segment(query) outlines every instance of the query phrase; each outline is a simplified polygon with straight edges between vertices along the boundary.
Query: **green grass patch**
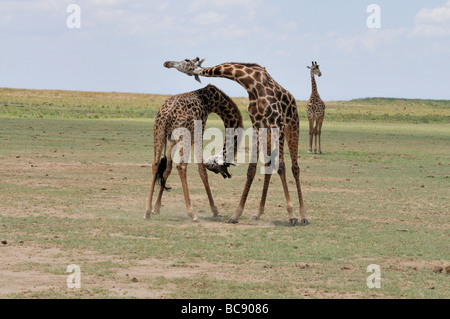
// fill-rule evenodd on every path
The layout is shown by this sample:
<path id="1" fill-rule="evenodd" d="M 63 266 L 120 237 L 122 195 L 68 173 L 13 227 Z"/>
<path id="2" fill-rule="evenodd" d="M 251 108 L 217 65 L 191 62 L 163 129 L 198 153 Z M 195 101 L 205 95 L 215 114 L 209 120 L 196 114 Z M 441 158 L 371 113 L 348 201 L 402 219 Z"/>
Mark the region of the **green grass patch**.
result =
<path id="1" fill-rule="evenodd" d="M 272 176 L 265 212 L 261 221 L 250 220 L 259 204 L 264 177 L 258 174 L 251 189 L 245 211 L 238 226 L 225 223 L 235 210 L 245 183 L 247 164 L 230 169 L 233 179 L 224 181 L 220 176 L 209 174 L 211 189 L 223 218 L 212 218 L 202 183 L 195 165 L 188 165 L 188 180 L 193 206 L 202 223 L 192 224 L 186 214 L 182 186 L 174 168 L 168 182 L 173 191 L 164 194 L 162 214 L 146 222 L 143 218 L 151 178 L 153 113 L 148 113 L 148 119 L 138 113 L 147 108 L 155 109 L 165 98 L 141 105 L 134 95 L 121 101 L 130 108 L 124 119 L 116 119 L 115 105 L 102 115 L 95 110 L 125 95 L 5 90 L 1 90 L 0 144 L 0 240 L 8 242 L 0 245 L 1 270 L 61 277 L 61 287 L 37 290 L 31 286 L 2 296 L 13 298 L 86 298 L 139 297 L 138 291 L 156 292 L 145 297 L 193 298 L 449 298 L 450 280 L 444 269 L 449 265 L 449 199 L 450 127 L 443 119 L 414 125 L 418 116 L 448 116 L 447 101 L 372 100 L 350 101 L 330 111 L 323 127 L 321 156 L 307 153 L 308 139 L 306 122 L 302 119 L 299 156 L 303 194 L 311 226 L 290 228 L 282 186 L 278 175 Z M 389 110 L 417 107 L 415 120 L 396 119 L 394 112 L 386 122 L 356 118 L 349 122 L 332 121 L 332 114 L 353 114 L 362 107 L 377 107 L 384 103 Z M 80 265 L 89 286 L 77 291 L 68 291 L 64 286 L 68 262 Z M 381 266 L 382 288 L 373 290 L 366 287 L 367 267 L 370 263 Z M 32 104 L 55 106 L 59 99 L 67 113 L 37 114 L 31 112 Z M 286 154 L 289 191 L 298 210 L 295 186 L 290 171 L 290 157 Z M 4 107 L 14 97 L 24 113 L 13 115 L 12 106 Z M 91 119 L 85 112 L 90 106 L 101 119 Z M 224 126 L 213 116 L 208 122 L 209 126 Z M 243 108 L 246 101 L 237 99 Z"/>
<path id="2" fill-rule="evenodd" d="M 158 110 L 169 96 L 165 95 L 121 93 L 85 92 L 67 91 L 11 89 L 0 89 L 0 117 L 7 117 L 73 119 L 123 119 L 127 118 L 138 119 L 155 118 Z M 367 98 L 348 101 L 326 101 L 326 119 L 330 121 L 348 122 L 363 121 L 421 123 L 448 123 L 450 119 L 450 100 L 427 100 L 380 98 Z M 234 98 L 245 120 L 249 120 L 248 111 L 248 98 Z M 306 109 L 307 101 L 297 101 L 300 118 L 306 121 Z M 219 119 L 214 114 L 211 119 Z"/>

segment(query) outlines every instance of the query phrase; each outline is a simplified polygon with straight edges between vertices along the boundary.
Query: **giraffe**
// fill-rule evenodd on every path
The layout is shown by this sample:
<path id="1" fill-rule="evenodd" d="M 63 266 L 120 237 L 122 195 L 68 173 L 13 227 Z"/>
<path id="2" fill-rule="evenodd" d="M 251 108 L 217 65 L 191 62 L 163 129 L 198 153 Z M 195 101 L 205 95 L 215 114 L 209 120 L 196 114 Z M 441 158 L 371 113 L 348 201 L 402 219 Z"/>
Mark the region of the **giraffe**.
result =
<path id="1" fill-rule="evenodd" d="M 325 105 L 320 96 L 317 89 L 317 85 L 315 79 L 315 75 L 321 77 L 322 74 L 317 63 L 318 62 L 312 62 L 312 66 L 307 66 L 308 69 L 310 69 L 312 88 L 311 95 L 307 105 L 307 115 L 309 122 L 309 153 L 312 153 L 313 135 L 315 142 L 315 146 L 314 153 L 317 154 L 317 138 L 318 136 L 319 154 L 322 154 L 321 147 L 321 130 L 324 119 L 325 111 Z"/>
<path id="2" fill-rule="evenodd" d="M 195 64 L 190 60 L 185 60 L 180 62 L 168 61 L 164 63 L 165 67 L 170 68 L 174 67 L 179 71 L 191 75 L 226 78 L 238 83 L 246 89 L 249 95 L 249 105 L 248 110 L 254 131 L 258 137 L 260 128 L 272 129 L 276 127 L 279 131 L 278 143 L 279 161 L 279 167 L 277 172 L 281 179 L 286 200 L 290 225 L 294 225 L 298 222 L 290 196 L 286 179 L 284 156 L 284 140 L 287 139 L 289 149 L 292 162 L 292 172 L 296 182 L 301 220 L 300 225 L 310 224 L 306 217 L 306 210 L 304 206 L 299 176 L 300 170 L 297 159 L 298 155 L 299 121 L 297 106 L 294 97 L 271 77 L 265 68 L 257 64 L 241 63 L 225 63 L 212 67 L 204 68 Z M 249 163 L 246 183 L 238 207 L 227 223 L 236 224 L 243 212 L 247 197 L 256 173 L 257 163 Z M 265 174 L 263 190 L 258 210 L 252 219 L 259 220 L 264 211 L 271 174 Z M 267 150 L 271 147 L 271 140 L 267 139 Z M 259 137 L 255 143 L 259 144 Z M 260 149 L 258 144 L 255 149 Z M 267 162 L 266 166 L 271 165 Z"/>
<path id="3" fill-rule="evenodd" d="M 175 129 L 180 128 L 187 129 L 192 137 L 194 137 L 194 121 L 199 119 L 202 123 L 202 137 L 207 118 L 210 113 L 217 113 L 224 123 L 225 128 L 243 128 L 243 122 L 241 114 L 235 103 L 224 93 L 219 89 L 211 84 L 201 89 L 195 91 L 174 96 L 168 99 L 159 110 L 155 120 L 154 129 L 154 162 L 152 166 L 153 174 L 145 218 L 149 220 L 152 213 L 152 200 L 156 181 L 161 186 L 157 200 L 156 199 L 154 214 L 159 214 L 161 207 L 161 201 L 164 190 L 170 190 L 165 184 L 171 172 L 173 160 L 172 155 L 172 150 L 175 145 L 183 140 L 184 136 L 180 136 L 179 140 L 170 140 L 168 148 L 167 156 L 161 159 L 163 148 L 166 147 L 167 140 Z M 194 213 L 190 200 L 186 176 L 187 164 L 182 158 L 182 150 L 180 150 L 181 162 L 176 166 L 181 180 L 188 215 L 194 222 L 198 221 L 198 217 Z M 210 206 L 214 216 L 219 216 L 219 212 L 214 202 L 211 192 L 203 159 L 198 165 L 198 170 L 206 191 L 209 200 Z M 230 178 L 227 168 L 231 164 L 225 163 L 218 169 L 214 170 L 207 166 L 205 167 L 217 173 L 220 172 L 224 178 Z M 190 141 L 198 145 L 202 145 L 202 140 L 194 140 L 194 138 Z M 226 142 L 222 152 L 226 153 Z M 200 154 L 196 154 L 197 158 L 202 158 Z M 234 139 L 235 145 L 238 139 Z M 199 150 L 201 153 L 202 149 L 200 146 Z"/>

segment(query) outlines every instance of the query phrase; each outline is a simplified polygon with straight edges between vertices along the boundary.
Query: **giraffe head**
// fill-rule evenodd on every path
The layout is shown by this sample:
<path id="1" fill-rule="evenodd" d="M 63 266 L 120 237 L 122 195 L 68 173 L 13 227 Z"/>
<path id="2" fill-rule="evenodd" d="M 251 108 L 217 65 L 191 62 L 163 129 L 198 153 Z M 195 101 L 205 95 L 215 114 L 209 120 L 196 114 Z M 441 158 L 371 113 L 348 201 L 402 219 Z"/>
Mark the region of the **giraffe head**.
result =
<path id="1" fill-rule="evenodd" d="M 174 68 L 181 72 L 186 74 L 190 76 L 194 75 L 196 80 L 201 83 L 201 81 L 198 75 L 199 74 L 194 72 L 197 71 L 202 68 L 201 67 L 202 63 L 206 60 L 204 59 L 200 60 L 198 57 L 194 59 L 186 59 L 178 62 L 174 61 L 168 61 L 164 63 L 164 67 L 169 68 Z"/>
<path id="2" fill-rule="evenodd" d="M 322 73 L 321 72 L 318 64 L 316 63 L 318 62 L 313 61 L 312 64 L 312 66 L 307 66 L 307 68 L 311 70 L 311 73 L 320 77 L 321 77 Z"/>

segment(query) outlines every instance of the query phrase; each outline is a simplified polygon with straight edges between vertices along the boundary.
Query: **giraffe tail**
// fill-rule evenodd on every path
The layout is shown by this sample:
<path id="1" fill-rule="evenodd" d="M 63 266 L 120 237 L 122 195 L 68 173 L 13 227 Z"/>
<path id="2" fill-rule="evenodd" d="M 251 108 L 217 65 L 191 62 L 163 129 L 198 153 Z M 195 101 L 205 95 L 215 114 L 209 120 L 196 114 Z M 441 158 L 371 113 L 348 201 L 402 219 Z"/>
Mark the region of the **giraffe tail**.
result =
<path id="1" fill-rule="evenodd" d="M 158 165 L 158 169 L 156 175 L 156 179 L 157 183 L 165 190 L 170 192 L 171 188 L 166 186 L 166 182 L 163 175 L 167 167 L 167 158 L 165 155 L 165 157 L 161 159 Z"/>

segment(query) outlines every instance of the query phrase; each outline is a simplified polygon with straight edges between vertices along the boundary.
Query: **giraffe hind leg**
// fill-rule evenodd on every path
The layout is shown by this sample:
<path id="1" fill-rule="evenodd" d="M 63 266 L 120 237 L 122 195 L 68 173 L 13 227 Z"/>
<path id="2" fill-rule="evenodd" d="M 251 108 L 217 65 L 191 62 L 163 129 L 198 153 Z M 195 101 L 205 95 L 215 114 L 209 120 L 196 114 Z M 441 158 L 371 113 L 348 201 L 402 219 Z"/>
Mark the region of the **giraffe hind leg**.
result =
<path id="1" fill-rule="evenodd" d="M 322 125 L 324 120 L 324 116 L 323 116 L 319 119 L 318 128 L 318 132 L 319 148 L 319 154 L 322 154 L 321 145 L 321 133 Z"/>
<path id="2" fill-rule="evenodd" d="M 166 167 L 162 175 L 162 180 L 164 180 L 164 184 L 159 186 L 161 186 L 160 189 L 155 205 L 155 207 L 153 213 L 153 214 L 158 215 L 160 214 L 162 203 L 162 197 L 165 190 L 165 185 L 167 182 L 169 176 L 170 176 L 172 170 L 172 166 L 173 160 L 172 162 L 171 152 L 174 145 L 173 141 L 169 146 L 168 151 L 167 158 Z"/>
<path id="3" fill-rule="evenodd" d="M 287 139 L 290 155 L 292 162 L 292 172 L 296 183 L 297 191 L 299 202 L 299 212 L 301 217 L 301 221 L 300 225 L 303 226 L 310 224 L 306 216 L 306 210 L 304 206 L 303 198 L 302 193 L 300 181 L 300 169 L 298 163 L 298 146 L 299 130 L 294 124 L 288 127 L 287 135 Z"/>
<path id="4" fill-rule="evenodd" d="M 192 219 L 193 222 L 197 222 L 199 221 L 198 217 L 194 214 L 191 204 L 188 188 L 187 179 L 187 164 L 183 162 L 179 164 L 176 166 L 181 180 L 186 206 L 188 216 Z"/>
<path id="5" fill-rule="evenodd" d="M 156 182 L 156 176 L 158 169 L 158 165 L 157 163 L 153 163 L 152 165 L 153 175 L 151 185 L 150 192 L 148 200 L 146 212 L 144 218 L 146 219 L 150 219 L 152 212 L 152 202 L 154 190 Z"/>
<path id="6" fill-rule="evenodd" d="M 165 134 L 156 134 L 154 137 L 155 145 L 154 162 L 152 165 L 152 179 L 151 183 L 150 192 L 148 199 L 145 216 L 143 217 L 146 219 L 150 219 L 152 212 L 152 206 L 153 196 L 156 184 L 158 180 L 158 174 L 161 174 L 161 171 L 164 171 L 165 169 L 161 163 L 161 159 L 162 149 L 165 144 Z"/>
<path id="7" fill-rule="evenodd" d="M 314 135 L 314 124 L 313 119 L 309 118 L 309 148 L 308 153 L 312 153 L 313 133 Z"/>
<path id="8" fill-rule="evenodd" d="M 314 154 L 317 154 L 317 146 L 318 142 L 317 144 L 318 134 L 318 124 L 319 120 L 316 120 L 315 126 L 314 129 Z"/>
<path id="9" fill-rule="evenodd" d="M 156 215 L 160 214 L 161 202 L 162 194 L 164 190 L 170 190 L 170 188 L 166 187 L 165 184 L 169 175 L 170 175 L 171 167 L 172 163 L 165 158 L 165 159 L 158 162 L 152 164 L 153 175 L 152 179 L 150 192 L 148 200 L 147 205 L 146 213 L 144 217 L 146 219 L 150 219 L 152 213 Z M 161 186 L 159 194 L 157 200 L 155 204 L 155 210 L 156 211 L 152 212 L 152 204 L 155 187 L 157 183 Z"/>
<path id="10" fill-rule="evenodd" d="M 284 158 L 284 135 L 282 134 L 279 139 L 279 166 L 278 173 L 280 177 L 285 195 L 286 202 L 289 219 L 290 225 L 295 226 L 298 220 L 298 219 L 295 215 L 294 211 L 294 207 L 293 207 L 288 188 L 286 177 L 286 170 Z"/>
<path id="11" fill-rule="evenodd" d="M 153 213 L 153 214 L 158 215 L 160 214 L 161 210 L 162 202 L 162 198 L 164 191 L 166 191 L 165 187 L 161 185 L 160 189 Z M 164 180 L 166 183 L 168 179 L 168 178 L 171 173 L 172 169 L 172 161 L 170 160 L 171 161 L 168 160 L 166 169 L 165 170 L 163 174 Z"/>

